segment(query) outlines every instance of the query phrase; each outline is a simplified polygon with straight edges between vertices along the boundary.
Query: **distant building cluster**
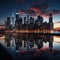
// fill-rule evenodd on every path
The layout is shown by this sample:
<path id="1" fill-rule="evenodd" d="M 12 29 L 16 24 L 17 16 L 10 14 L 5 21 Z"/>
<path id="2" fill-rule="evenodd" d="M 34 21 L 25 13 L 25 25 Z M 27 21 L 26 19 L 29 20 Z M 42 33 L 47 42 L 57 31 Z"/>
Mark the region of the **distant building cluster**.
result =
<path id="1" fill-rule="evenodd" d="M 14 17 L 12 17 L 12 21 L 13 21 L 11 25 L 11 17 L 7 17 L 7 21 L 6 19 L 5 24 L 6 29 L 8 29 L 9 31 L 9 29 L 22 30 L 39 30 L 43 32 L 44 31 L 48 30 L 52 30 L 53 28 L 53 18 L 51 13 L 49 16 L 49 22 L 47 23 L 48 22 L 43 22 L 44 20 L 42 16 L 38 16 L 36 17 L 38 18 L 34 19 L 35 18 L 28 15 L 27 16 L 22 18 L 22 16 L 20 16 L 17 12 L 16 14 L 16 19 L 14 21 Z M 14 25 L 14 26 L 13 27 L 13 25 Z"/>

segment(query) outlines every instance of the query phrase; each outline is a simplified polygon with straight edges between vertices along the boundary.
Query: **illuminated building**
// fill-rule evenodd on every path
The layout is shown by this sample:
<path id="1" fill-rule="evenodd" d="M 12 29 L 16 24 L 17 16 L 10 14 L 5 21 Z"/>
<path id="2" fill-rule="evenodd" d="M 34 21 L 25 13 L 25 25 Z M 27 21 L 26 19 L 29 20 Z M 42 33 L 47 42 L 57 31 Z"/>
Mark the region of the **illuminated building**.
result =
<path id="1" fill-rule="evenodd" d="M 14 28 L 15 23 L 14 14 L 12 14 L 12 25 Z"/>

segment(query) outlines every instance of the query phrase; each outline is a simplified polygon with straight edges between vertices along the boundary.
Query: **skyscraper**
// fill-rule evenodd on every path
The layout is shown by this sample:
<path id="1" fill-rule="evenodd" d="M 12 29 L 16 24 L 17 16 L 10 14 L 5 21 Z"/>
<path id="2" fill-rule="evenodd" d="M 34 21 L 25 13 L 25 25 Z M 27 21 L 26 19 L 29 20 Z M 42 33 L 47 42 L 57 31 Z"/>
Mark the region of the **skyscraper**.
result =
<path id="1" fill-rule="evenodd" d="M 53 23 L 53 18 L 51 13 L 50 12 L 49 19 L 49 23 Z"/>
<path id="2" fill-rule="evenodd" d="M 22 27 L 22 18 L 20 16 L 19 20 L 17 20 L 15 21 L 15 25 L 16 29 L 20 30 Z"/>
<path id="3" fill-rule="evenodd" d="M 28 29 L 34 30 L 32 29 L 34 29 L 34 18 L 32 17 L 31 16 L 29 20 Z"/>
<path id="4" fill-rule="evenodd" d="M 11 18 L 9 17 L 7 17 L 7 24 L 10 25 L 11 23 Z"/>
<path id="5" fill-rule="evenodd" d="M 12 26 L 16 25 L 15 24 L 14 14 L 12 12 Z"/>
<path id="6" fill-rule="evenodd" d="M 5 23 L 6 30 L 7 29 L 11 29 L 12 28 L 11 23 L 11 18 L 9 17 L 7 17 L 7 19 Z"/>
<path id="7" fill-rule="evenodd" d="M 49 16 L 49 21 L 50 29 L 53 29 L 53 18 L 51 12 Z"/>
<path id="8" fill-rule="evenodd" d="M 24 19 L 24 24 L 27 24 L 27 20 L 25 16 Z"/>
<path id="9" fill-rule="evenodd" d="M 19 13 L 16 13 L 16 20 L 19 20 Z"/>
<path id="10" fill-rule="evenodd" d="M 30 21 L 29 16 L 29 15 L 27 15 L 27 24 L 29 24 L 29 19 Z"/>

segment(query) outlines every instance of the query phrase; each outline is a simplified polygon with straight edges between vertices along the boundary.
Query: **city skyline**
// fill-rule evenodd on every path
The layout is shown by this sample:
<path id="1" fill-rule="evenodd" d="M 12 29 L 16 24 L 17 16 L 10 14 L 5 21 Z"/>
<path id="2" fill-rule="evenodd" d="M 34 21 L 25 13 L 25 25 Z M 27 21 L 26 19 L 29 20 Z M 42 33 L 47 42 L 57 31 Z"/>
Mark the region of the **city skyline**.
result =
<path id="1" fill-rule="evenodd" d="M 23 16 L 23 20 L 21 16 L 19 16 L 21 15 L 16 13 L 16 20 L 14 20 L 14 17 L 10 18 L 12 17 L 7 17 L 7 20 L 6 20 L 4 25 L 0 25 L 0 29 L 1 33 L 4 32 L 5 33 L 9 32 L 10 33 L 17 33 L 15 32 L 20 33 L 50 33 L 54 30 L 53 23 L 53 17 L 51 13 L 49 15 L 49 21 L 47 22 L 46 20 L 44 23 L 44 20 L 42 16 L 37 16 L 36 21 L 33 16 L 28 15 L 24 17 Z M 11 25 L 11 21 L 13 19 L 12 23 Z M 24 23 L 23 24 L 23 22 L 24 22 Z"/>
<path id="2" fill-rule="evenodd" d="M 27 19 L 27 15 L 29 15 L 29 19 L 30 17 L 34 18 L 34 20 L 35 22 L 38 16 L 32 16 L 28 14 L 25 13 L 26 14 L 21 14 L 17 11 L 14 16 L 14 13 L 12 13 L 12 16 L 8 16 L 4 18 L 6 18 L 4 21 L 4 24 L 0 24 L 1 25 L 5 25 L 5 22 L 7 19 L 7 17 L 10 17 L 11 21 L 10 23 L 12 26 L 15 25 L 16 18 L 16 14 L 20 16 L 19 17 L 23 18 L 22 19 L 22 24 L 24 24 L 24 18 L 26 17 Z M 60 22 L 59 21 L 55 22 L 54 23 L 54 18 L 52 13 L 53 21 L 53 26 L 54 30 L 55 28 L 59 30 L 60 30 Z M 49 22 L 49 16 L 48 16 L 46 21 L 45 18 L 43 16 L 39 15 L 40 16 L 43 18 L 43 22 L 47 22 L 48 23 Z M 1 23 L 1 22 L 0 21 L 0 23 Z M 47 21 L 47 20 L 48 20 L 48 21 Z"/>

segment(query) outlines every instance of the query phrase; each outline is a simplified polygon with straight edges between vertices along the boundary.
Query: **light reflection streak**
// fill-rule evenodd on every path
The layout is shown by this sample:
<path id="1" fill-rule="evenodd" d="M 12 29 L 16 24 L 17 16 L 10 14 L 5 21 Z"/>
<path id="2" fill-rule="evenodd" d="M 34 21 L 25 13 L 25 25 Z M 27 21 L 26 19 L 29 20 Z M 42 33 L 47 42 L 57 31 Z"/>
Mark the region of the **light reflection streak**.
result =
<path id="1" fill-rule="evenodd" d="M 53 37 L 54 41 L 55 42 L 59 43 L 60 41 L 60 36 L 55 36 Z"/>

